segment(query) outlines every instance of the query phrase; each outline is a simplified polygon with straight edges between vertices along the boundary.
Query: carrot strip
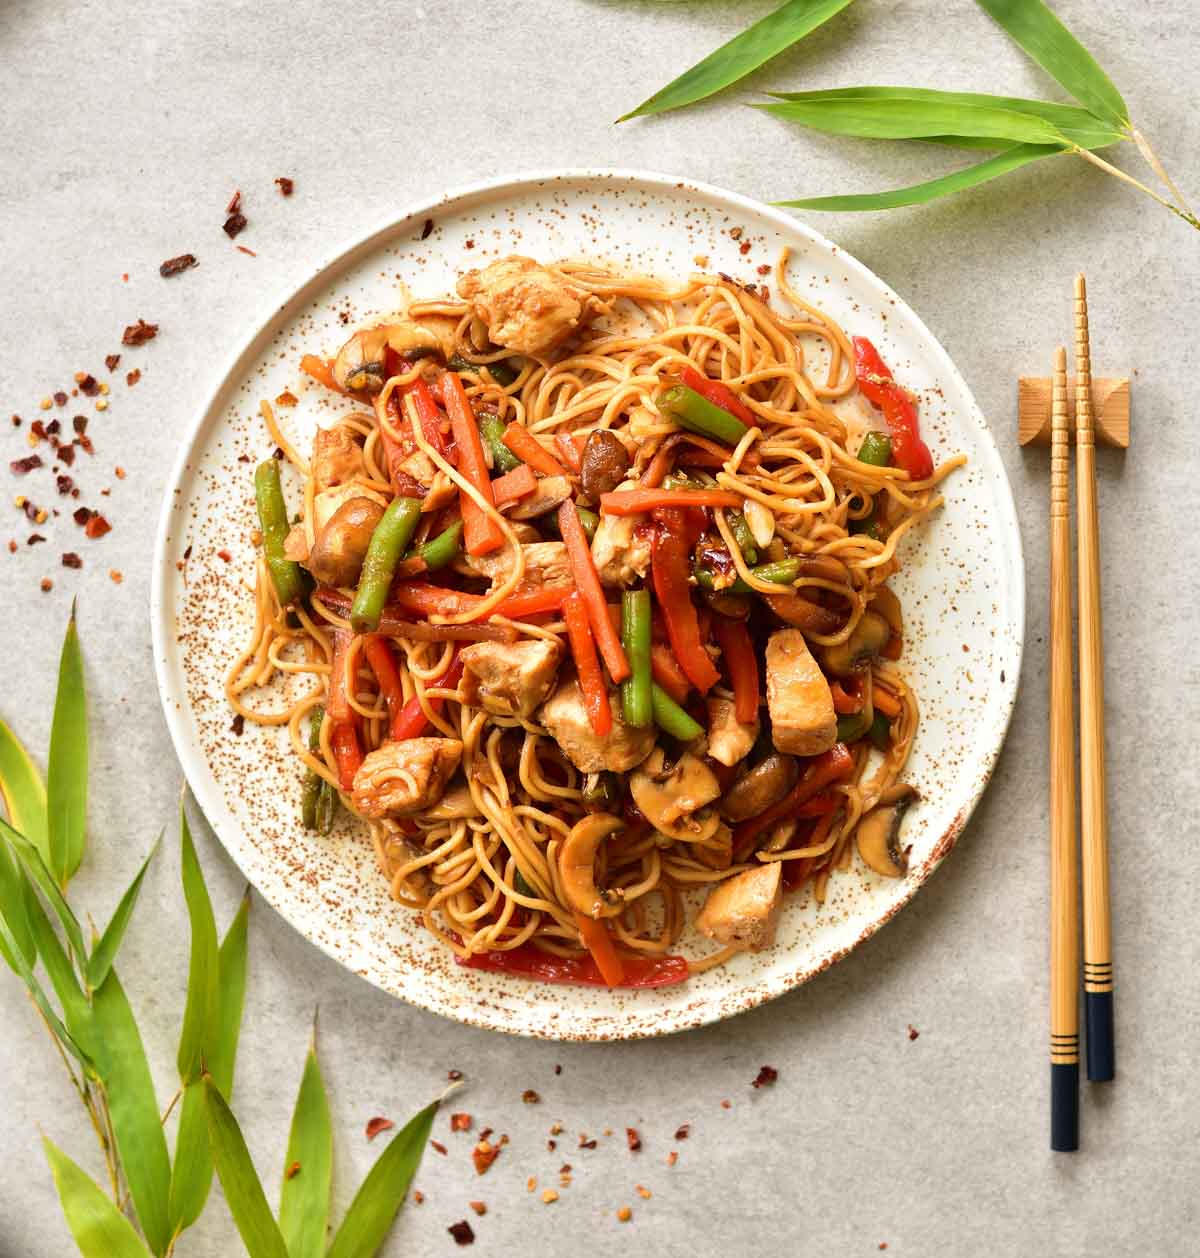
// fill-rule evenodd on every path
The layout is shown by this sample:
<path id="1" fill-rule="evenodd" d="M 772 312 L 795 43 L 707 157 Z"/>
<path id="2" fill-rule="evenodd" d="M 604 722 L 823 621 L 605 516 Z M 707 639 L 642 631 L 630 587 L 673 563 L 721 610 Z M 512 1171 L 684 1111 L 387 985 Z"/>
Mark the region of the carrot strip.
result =
<path id="1" fill-rule="evenodd" d="M 835 712 L 840 715 L 848 715 L 860 712 L 865 704 L 860 691 L 848 691 L 840 680 L 835 680 L 830 683 L 830 690 Z"/>
<path id="2" fill-rule="evenodd" d="M 624 964 L 616 951 L 610 934 L 604 923 L 590 918 L 576 911 L 575 921 L 583 941 L 606 984 L 611 988 L 620 986 L 625 976 Z"/>
<path id="3" fill-rule="evenodd" d="M 760 690 L 758 663 L 748 630 L 743 622 L 718 615 L 713 617 L 712 628 L 729 672 L 735 699 L 735 714 L 737 721 L 746 724 L 756 721 L 758 717 Z"/>
<path id="4" fill-rule="evenodd" d="M 873 683 L 872 688 L 872 696 L 873 706 L 891 720 L 899 716 L 902 711 L 902 704 L 891 692 Z"/>
<path id="5" fill-rule="evenodd" d="M 375 632 L 364 637 L 363 651 L 374 673 L 389 714 L 389 722 L 393 730 L 392 737 L 396 737 L 394 730 L 396 722 L 405 703 L 400 679 L 391 646 L 385 638 Z"/>
<path id="6" fill-rule="evenodd" d="M 304 354 L 300 362 L 300 370 L 322 385 L 340 394 L 346 395 L 346 391 L 339 387 L 334 378 L 332 370 L 332 360 L 327 360 L 311 354 Z"/>
<path id="7" fill-rule="evenodd" d="M 653 541 L 651 572 L 656 600 L 666 627 L 672 651 L 682 670 L 692 684 L 704 694 L 721 678 L 706 650 L 695 606 L 691 600 L 690 584 L 689 544 L 685 535 L 686 523 L 683 511 L 664 511 Z"/>
<path id="8" fill-rule="evenodd" d="M 606 600 L 574 502 L 568 500 L 559 506 L 558 517 L 559 531 L 566 548 L 576 585 L 582 597 L 595 640 L 613 681 L 618 683 L 630 676 L 630 668 L 619 635 L 610 619 Z"/>
<path id="9" fill-rule="evenodd" d="M 400 611 L 413 612 L 427 616 L 435 614 L 459 615 L 479 607 L 484 601 L 483 596 L 468 593 L 419 581 L 397 582 L 393 588 L 390 602 L 384 613 Z M 570 585 L 553 586 L 520 586 L 488 614 L 512 618 L 560 609 L 564 600 L 574 587 Z"/>
<path id="10" fill-rule="evenodd" d="M 641 514 L 657 509 L 700 507 L 717 508 L 740 508 L 743 504 L 742 496 L 729 491 L 719 490 L 681 490 L 635 489 L 602 494 L 600 500 L 602 512 L 613 516 L 627 516 Z"/>
<path id="11" fill-rule="evenodd" d="M 415 693 L 413 696 L 392 719 L 390 733 L 392 740 L 399 741 L 420 737 L 430 724 L 418 697 Z M 456 690 L 463 674 L 464 667 L 457 649 L 449 666 L 438 678 L 426 684 L 430 688 Z M 430 697 L 428 701 L 430 708 L 435 712 L 440 712 L 446 701 L 439 697 Z"/>
<path id="12" fill-rule="evenodd" d="M 582 468 L 582 450 L 579 442 L 573 434 L 561 433 L 556 434 L 554 440 L 566 466 L 573 475 L 580 475 Z"/>
<path id="13" fill-rule="evenodd" d="M 354 777 L 364 758 L 358 733 L 359 717 L 349 704 L 345 681 L 345 661 L 353 635 L 348 631 L 339 629 L 333 632 L 334 653 L 331 667 L 330 686 L 326 709 L 331 722 L 331 744 L 338 770 L 340 788 L 347 793 L 352 789 Z"/>
<path id="14" fill-rule="evenodd" d="M 654 642 L 651 647 L 651 667 L 653 680 L 677 703 L 683 704 L 691 688 L 691 684 L 678 663 L 670 647 L 666 643 Z"/>
<path id="15" fill-rule="evenodd" d="M 587 613 L 582 596 L 576 589 L 564 600 L 562 609 L 586 710 L 594 733 L 601 738 L 607 736 L 612 730 L 611 707 Z"/>
<path id="16" fill-rule="evenodd" d="M 447 443 L 443 425 L 444 416 L 438 406 L 431 390 L 424 379 L 418 378 L 409 386 L 407 391 L 413 398 L 422 433 L 428 443 L 442 455 L 446 455 Z"/>
<path id="17" fill-rule="evenodd" d="M 534 472 L 528 465 L 522 464 L 512 471 L 497 478 L 491 482 L 495 504 L 499 507 L 527 496 L 535 491 L 537 482 Z"/>
<path id="18" fill-rule="evenodd" d="M 460 378 L 456 373 L 446 373 L 443 382 L 443 392 L 458 453 L 458 469 L 488 503 L 494 505 L 494 498 L 481 440 L 474 413 Z M 504 536 L 496 522 L 482 510 L 468 494 L 460 490 L 460 507 L 464 525 L 464 541 L 467 552 L 473 556 L 488 554 L 503 545 Z"/>
<path id="19" fill-rule="evenodd" d="M 901 658 L 903 646 L 903 638 L 899 635 L 893 634 L 883 648 L 880 653 L 882 657 L 891 661 L 896 661 Z"/>
<path id="20" fill-rule="evenodd" d="M 567 471 L 540 443 L 524 426 L 514 420 L 507 425 L 501 439 L 508 449 L 525 463 L 545 476 L 567 476 Z"/>

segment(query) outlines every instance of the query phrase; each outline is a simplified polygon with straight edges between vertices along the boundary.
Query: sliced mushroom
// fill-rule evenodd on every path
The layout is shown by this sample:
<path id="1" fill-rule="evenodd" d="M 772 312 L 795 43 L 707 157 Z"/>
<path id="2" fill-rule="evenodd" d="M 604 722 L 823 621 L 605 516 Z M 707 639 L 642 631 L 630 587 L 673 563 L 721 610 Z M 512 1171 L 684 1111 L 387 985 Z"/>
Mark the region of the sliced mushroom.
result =
<path id="1" fill-rule="evenodd" d="M 443 316 L 429 316 L 419 321 L 407 320 L 381 325 L 354 333 L 338 352 L 332 369 L 335 382 L 346 391 L 368 394 L 378 393 L 386 381 L 385 355 L 388 348 L 410 359 L 436 353 L 447 359 L 454 354 L 454 333 L 456 320 Z"/>
<path id="2" fill-rule="evenodd" d="M 720 826 L 720 818 L 714 810 L 704 807 L 720 796 L 720 785 L 712 770 L 693 754 L 686 753 L 668 769 L 663 750 L 657 746 L 629 778 L 630 792 L 640 811 L 658 832 L 676 840 L 697 843 L 709 841 Z"/>
<path id="3" fill-rule="evenodd" d="M 459 820 L 479 815 L 481 811 L 474 799 L 468 785 L 464 782 L 449 790 L 444 794 L 440 801 L 425 813 L 426 818 L 432 820 Z"/>
<path id="4" fill-rule="evenodd" d="M 845 642 L 823 648 L 822 657 L 826 670 L 840 676 L 846 676 L 854 672 L 855 668 L 865 660 L 875 656 L 888 641 L 891 632 L 887 621 L 878 613 L 867 610 Z"/>
<path id="5" fill-rule="evenodd" d="M 349 587 L 357 584 L 372 534 L 384 514 L 384 508 L 374 501 L 364 497 L 354 497 L 343 503 L 326 522 L 317 537 L 307 560 L 308 569 L 320 583 L 339 587 Z"/>
<path id="6" fill-rule="evenodd" d="M 573 909 L 592 918 L 610 917 L 620 913 L 624 906 L 624 896 L 620 890 L 602 890 L 596 885 L 595 867 L 596 855 L 600 845 L 608 836 L 624 828 L 626 823 L 620 818 L 604 812 L 597 812 L 584 817 L 571 828 L 558 855 L 559 871 L 563 889 Z"/>
<path id="7" fill-rule="evenodd" d="M 884 793 L 878 806 L 859 823 L 856 834 L 856 840 L 860 856 L 869 868 L 885 877 L 896 878 L 904 877 L 908 869 L 908 848 L 901 849 L 898 840 L 899 829 L 906 810 L 918 797 L 916 790 L 907 783 L 898 783 Z"/>
<path id="8" fill-rule="evenodd" d="M 534 492 L 518 500 L 512 509 L 505 512 L 509 518 L 515 520 L 524 520 L 543 515 L 556 508 L 564 501 L 571 496 L 572 488 L 569 478 L 565 476 L 549 476 L 539 478 Z"/>
<path id="9" fill-rule="evenodd" d="M 823 607 L 796 593 L 759 594 L 780 620 L 805 632 L 829 635 L 837 631 L 844 623 L 844 616 L 830 609 Z"/>
<path id="10" fill-rule="evenodd" d="M 725 793 L 720 805 L 720 812 L 728 821 L 739 822 L 758 815 L 777 802 L 795 785 L 799 772 L 796 760 L 792 756 L 773 752 L 736 781 Z"/>
<path id="11" fill-rule="evenodd" d="M 602 494 L 613 491 L 624 479 L 630 464 L 629 454 L 621 440 L 610 431 L 602 429 L 592 432 L 587 439 L 582 457 L 581 479 L 584 491 L 593 499 L 598 500 Z"/>

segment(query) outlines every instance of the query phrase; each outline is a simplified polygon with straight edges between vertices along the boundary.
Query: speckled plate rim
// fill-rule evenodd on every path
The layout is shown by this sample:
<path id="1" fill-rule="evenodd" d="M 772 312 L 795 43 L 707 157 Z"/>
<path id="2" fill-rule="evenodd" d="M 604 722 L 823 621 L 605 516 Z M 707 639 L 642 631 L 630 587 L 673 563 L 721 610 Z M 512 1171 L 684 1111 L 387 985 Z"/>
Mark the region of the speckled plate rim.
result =
<path id="1" fill-rule="evenodd" d="M 400 227 L 470 198 L 549 183 L 586 180 L 640 184 L 655 192 L 690 190 L 771 222 L 783 235 L 802 236 L 879 293 L 925 342 L 925 353 L 941 375 L 953 384 L 970 408 L 979 460 L 991 477 L 998 509 L 1008 611 L 1009 651 L 999 681 L 1000 712 L 992 711 L 990 746 L 976 753 L 980 771 L 964 795 L 954 820 L 919 867 L 911 869 L 902 894 L 881 907 L 880 915 L 865 923 L 853 943 L 830 954 L 807 969 L 753 976 L 739 991 L 736 1007 L 724 1000 L 707 1002 L 684 1019 L 667 1014 L 649 1024 L 639 1021 L 625 1030 L 608 1028 L 604 1038 L 646 1039 L 706 1025 L 770 1001 L 819 975 L 874 934 L 904 907 L 952 850 L 988 784 L 1009 729 L 1019 684 L 1025 625 L 1025 569 L 1022 542 L 1011 485 L 990 428 L 965 380 L 944 348 L 913 309 L 863 263 L 804 222 L 766 203 L 703 181 L 632 168 L 581 167 L 532 170 L 471 183 L 409 205 L 380 224 L 347 240 L 325 257 L 304 283 L 270 304 L 220 370 L 180 444 L 163 497 L 155 539 L 150 609 L 156 679 L 166 723 L 192 794 L 226 850 L 266 901 L 303 935 L 354 974 L 349 962 L 332 945 L 286 913 L 269 882 L 253 878 L 239 857 L 236 820 L 229 813 L 201 746 L 191 738 L 184 712 L 188 702 L 185 690 L 174 686 L 168 668 L 176 624 L 167 596 L 170 540 L 176 503 L 197 447 L 209 426 L 220 418 L 231 383 L 254 361 L 279 321 L 294 314 L 328 285 L 338 269 L 398 232 Z M 413 1000 L 388 988 L 372 972 L 360 976 L 403 1000 L 468 1025 L 538 1038 L 576 1040 L 598 1038 L 594 1031 L 514 1022 L 489 1004 L 479 1008 L 462 1003 Z"/>

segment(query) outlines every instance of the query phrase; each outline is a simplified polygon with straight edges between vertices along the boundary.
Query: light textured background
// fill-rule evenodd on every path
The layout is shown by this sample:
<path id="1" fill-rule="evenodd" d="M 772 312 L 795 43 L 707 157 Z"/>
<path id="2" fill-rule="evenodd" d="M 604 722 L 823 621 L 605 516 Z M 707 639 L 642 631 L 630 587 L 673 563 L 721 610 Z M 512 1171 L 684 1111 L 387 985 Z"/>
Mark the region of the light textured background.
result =
<path id="1" fill-rule="evenodd" d="M 1030 581 L 1025 683 L 997 776 L 953 858 L 894 924 L 825 976 L 781 1001 L 715 1028 L 660 1042 L 600 1047 L 532 1043 L 462 1028 L 400 1004 L 342 971 L 259 903 L 235 1101 L 253 1153 L 274 1195 L 313 1006 L 336 1119 L 338 1213 L 378 1150 L 362 1137 L 368 1116 L 406 1116 L 458 1067 L 472 1082 L 460 1105 L 512 1140 L 489 1176 L 475 1180 L 465 1138 L 441 1132 L 451 1156 L 428 1155 L 417 1181 L 427 1201 L 404 1212 L 388 1255 L 456 1253 L 446 1225 L 471 1217 L 480 1253 L 713 1254 L 910 1255 L 1195 1253 L 1200 1124 L 1195 1073 L 1200 979 L 1194 966 L 1197 825 L 1187 744 L 1197 718 L 1194 382 L 1198 236 L 1134 193 L 1065 157 L 946 203 L 879 216 L 813 219 L 913 303 L 955 358 L 998 432 L 1021 512 Z M 958 160 L 942 150 L 814 137 L 742 108 L 751 91 L 882 82 L 1059 95 L 969 0 L 864 0 L 740 89 L 677 117 L 614 128 L 609 121 L 769 6 L 561 0 L 507 4 L 111 3 L 12 0 L 0 7 L 1 408 L 34 418 L 37 399 L 116 349 L 122 327 L 140 315 L 163 325 L 157 342 L 122 356 L 145 377 L 92 422 L 97 458 L 81 458 L 85 502 L 106 484 L 112 535 L 81 550 L 83 573 L 55 567 L 77 534 L 69 519 L 53 524 L 50 545 L 0 557 L 8 613 L 0 623 L 1 711 L 39 752 L 45 745 L 58 639 L 76 591 L 93 705 L 92 851 L 73 897 L 102 921 L 175 804 L 181 780 L 155 696 L 147 618 L 152 533 L 163 480 L 195 406 L 233 345 L 340 240 L 382 220 L 396 206 L 456 184 L 533 166 L 607 164 L 676 171 L 766 198 L 906 184 Z M 1096 372 L 1135 372 L 1135 448 L 1101 458 L 1120 1082 L 1083 1092 L 1083 1151 L 1072 1159 L 1047 1152 L 1045 664 L 1045 454 L 1015 447 L 1015 375 L 1046 368 L 1055 343 L 1070 334 L 1070 276 L 1089 272 Z M 15 980 L 0 974 L 0 1254 L 56 1258 L 72 1250 L 38 1146 L 39 1127 L 82 1158 L 95 1152 L 64 1077 Z M 1058 9 L 1101 58 L 1176 176 L 1199 197 L 1195 97 L 1200 40 L 1187 0 L 1061 0 Z M 122 960 L 164 1100 L 169 1095 L 187 962 L 174 834 L 150 872 Z M 225 1206 L 217 1197 L 179 1254 L 222 1256 L 239 1250 Z M 241 889 L 237 870 L 202 830 L 201 852 L 224 923 Z M 232 188 L 243 189 L 253 259 L 235 251 L 219 229 Z M 551 1208 L 524 1190 L 529 1174 L 552 1184 L 565 1154 L 575 1182 Z M 156 265 L 186 250 L 202 265 L 167 283 Z M 748 1087 L 763 1062 L 781 1071 L 773 1091 Z M 10 505 L 1 539 L 31 531 Z M 573 1133 L 617 1132 L 583 1153 Z M 556 1155 L 544 1143 L 554 1119 L 567 1126 Z M 26 453 L 22 434 L 7 434 L 4 461 Z M 625 1150 L 625 1125 L 641 1128 L 644 1152 Z M 271 186 L 277 174 L 297 180 L 290 202 Z"/>

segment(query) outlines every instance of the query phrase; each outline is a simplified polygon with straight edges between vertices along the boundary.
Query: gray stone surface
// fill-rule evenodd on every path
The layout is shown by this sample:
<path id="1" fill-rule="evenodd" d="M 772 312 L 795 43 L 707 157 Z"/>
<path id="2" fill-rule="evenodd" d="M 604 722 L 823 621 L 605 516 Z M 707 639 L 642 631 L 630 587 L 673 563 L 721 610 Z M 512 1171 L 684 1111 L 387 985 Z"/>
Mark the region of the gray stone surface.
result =
<path id="1" fill-rule="evenodd" d="M 882 216 L 813 218 L 911 301 L 954 356 L 994 425 L 1017 495 L 1029 565 L 1026 681 L 995 780 L 953 858 L 895 923 L 824 977 L 779 1002 L 720 1026 L 665 1041 L 601 1047 L 532 1043 L 462 1028 L 396 1002 L 339 969 L 259 903 L 252 922 L 252 965 L 235 1103 L 273 1196 L 314 1005 L 335 1114 L 338 1214 L 377 1151 L 362 1135 L 370 1115 L 405 1116 L 458 1068 L 472 1081 L 460 1105 L 512 1140 L 489 1176 L 475 1179 L 465 1137 L 439 1129 L 451 1155 L 429 1154 L 417 1180 L 427 1201 L 405 1212 L 387 1254 L 454 1253 L 446 1225 L 469 1216 L 480 1253 L 700 1254 L 894 1255 L 1195 1254 L 1197 1153 L 1196 809 L 1189 802 L 1197 705 L 1195 347 L 1198 236 L 1145 199 L 1067 157 L 950 201 Z M 676 171 L 766 198 L 907 183 L 953 165 L 952 153 L 806 135 L 744 108 L 745 89 L 673 118 L 615 128 L 609 121 L 767 6 L 544 0 L 512 4 L 116 3 L 11 0 L 0 9 L 2 336 L 0 397 L 29 423 L 41 397 L 117 348 L 122 327 L 141 315 L 163 325 L 157 342 L 123 352 L 109 411 L 92 419 L 96 457 L 80 456 L 81 501 L 104 508 L 115 528 L 103 542 L 83 543 L 68 517 L 51 523 L 48 545 L 27 548 L 28 523 L 6 505 L 5 597 L 2 713 L 40 753 L 45 746 L 59 632 L 77 592 L 93 707 L 92 850 L 74 896 L 102 921 L 175 804 L 181 783 L 154 692 L 147 613 L 152 533 L 166 472 L 193 412 L 233 345 L 339 241 L 440 188 L 523 168 L 604 163 Z M 1015 447 L 1015 376 L 1043 369 L 1070 328 L 1070 278 L 1082 266 L 1090 277 L 1096 371 L 1136 371 L 1134 449 L 1101 457 L 1119 1071 L 1116 1085 L 1083 1090 L 1081 1154 L 1058 1158 L 1047 1152 L 1046 939 L 1045 454 Z M 759 89 L 893 81 L 1042 95 L 1055 90 L 970 3 L 863 2 L 747 84 Z M 2 974 L 0 1030 L 0 1254 L 56 1258 L 72 1250 L 37 1143 L 40 1128 L 94 1167 L 94 1146 L 64 1076 L 15 980 Z M 1197 197 L 1197 30 L 1186 0 L 1063 0 L 1057 7 L 1099 54 L 1174 172 Z M 163 1098 L 170 1096 L 187 958 L 174 834 L 150 871 L 122 961 Z M 179 1254 L 224 1255 L 239 1251 L 226 1206 L 217 1197 Z M 201 826 L 198 842 L 223 922 L 241 890 L 238 872 Z M 221 234 L 222 208 L 235 186 L 244 190 L 249 258 Z M 549 1208 L 524 1190 L 527 1176 L 555 1185 L 562 1160 L 575 1166 L 574 1184 Z M 200 268 L 164 282 L 157 263 L 190 249 Z M 773 1091 L 748 1086 L 763 1062 L 781 1071 Z M 68 573 L 57 556 L 75 543 L 87 566 Z M 595 1152 L 577 1150 L 578 1133 L 608 1129 Z M 8 432 L 4 460 L 25 454 L 23 434 Z M 625 1125 L 642 1130 L 643 1152 L 625 1150 Z M 544 1143 L 552 1121 L 566 1125 L 556 1154 Z M 278 174 L 297 180 L 286 202 L 270 183 Z M 136 365 L 144 379 L 129 391 L 122 372 Z"/>

